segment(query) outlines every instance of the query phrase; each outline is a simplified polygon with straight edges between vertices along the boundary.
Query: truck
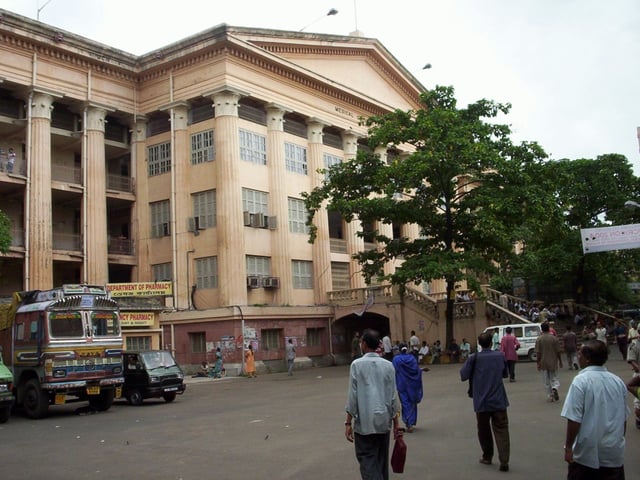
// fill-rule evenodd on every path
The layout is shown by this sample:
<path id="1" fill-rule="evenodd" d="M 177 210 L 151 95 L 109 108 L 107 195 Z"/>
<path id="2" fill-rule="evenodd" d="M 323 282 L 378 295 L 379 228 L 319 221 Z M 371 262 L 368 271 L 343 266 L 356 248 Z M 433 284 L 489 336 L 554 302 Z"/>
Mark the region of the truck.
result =
<path id="1" fill-rule="evenodd" d="M 8 421 L 10 417 L 12 408 L 14 401 L 14 397 L 12 392 L 13 378 L 11 371 L 4 365 L 2 357 L 2 350 L 0 347 L 0 423 L 4 423 Z"/>
<path id="2" fill-rule="evenodd" d="M 109 295 L 105 287 L 85 284 L 66 284 L 60 287 L 48 290 L 37 290 L 14 293 L 12 303 L 0 305 L 0 346 L 4 352 L 6 362 L 13 374 L 13 390 L 16 406 L 21 407 L 29 418 L 38 419 L 46 416 L 50 405 L 60 405 L 78 401 L 87 402 L 92 409 L 105 412 L 121 394 L 124 382 L 122 356 L 123 345 L 118 304 Z"/>
<path id="3" fill-rule="evenodd" d="M 124 372 L 125 380 L 123 395 L 131 405 L 141 406 L 144 399 L 161 397 L 168 403 L 174 401 L 177 395 L 185 393 L 184 374 L 171 352 L 165 350 L 149 350 L 145 351 L 125 351 L 123 356 L 125 368 Z"/>

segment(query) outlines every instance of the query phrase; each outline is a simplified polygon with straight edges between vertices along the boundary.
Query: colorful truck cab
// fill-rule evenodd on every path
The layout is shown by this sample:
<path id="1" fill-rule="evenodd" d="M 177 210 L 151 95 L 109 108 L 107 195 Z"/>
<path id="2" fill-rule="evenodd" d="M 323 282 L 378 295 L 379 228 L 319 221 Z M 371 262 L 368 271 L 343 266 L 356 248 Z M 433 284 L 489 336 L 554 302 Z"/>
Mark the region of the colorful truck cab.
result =
<path id="1" fill-rule="evenodd" d="M 45 291 L 20 292 L 14 295 L 14 303 L 7 309 L 0 312 L 0 343 L 3 348 L 6 362 L 13 372 L 17 406 L 22 407 L 29 418 L 40 418 L 45 416 L 50 405 L 59 405 L 74 401 L 86 401 L 94 410 L 103 411 L 109 409 L 115 397 L 120 395 L 124 381 L 122 363 L 123 343 L 120 326 L 120 316 L 117 303 L 110 298 L 104 287 L 88 285 L 65 285 L 59 288 Z"/>

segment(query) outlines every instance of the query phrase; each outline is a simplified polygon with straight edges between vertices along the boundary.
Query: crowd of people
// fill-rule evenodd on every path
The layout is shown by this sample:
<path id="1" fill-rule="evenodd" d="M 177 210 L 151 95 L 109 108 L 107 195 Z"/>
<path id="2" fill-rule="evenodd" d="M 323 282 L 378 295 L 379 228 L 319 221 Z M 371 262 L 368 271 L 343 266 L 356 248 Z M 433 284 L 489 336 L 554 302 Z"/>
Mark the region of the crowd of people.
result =
<path id="1" fill-rule="evenodd" d="M 631 413 L 626 404 L 628 392 L 634 396 L 636 427 L 640 430 L 640 338 L 635 322 L 631 321 L 628 327 L 621 320 L 608 327 L 601 321 L 591 325 L 579 336 L 569 324 L 562 336 L 563 344 L 548 320 L 541 323 L 542 332 L 535 344 L 536 362 L 548 402 L 560 402 L 560 384 L 557 372 L 563 368 L 563 357 L 570 370 L 579 370 L 567 390 L 561 413 L 566 422 L 564 457 L 568 465 L 567 478 L 573 480 L 602 478 L 624 480 L 624 454 L 626 422 Z M 423 396 L 422 372 L 429 369 L 420 366 L 428 356 L 433 357 L 437 342 L 430 347 L 427 341 L 420 342 L 413 330 L 409 341 L 392 342 L 388 334 L 381 338 L 374 330 L 367 330 L 354 336 L 348 398 L 346 408 L 345 435 L 348 441 L 354 442 L 362 478 L 389 478 L 388 458 L 391 432 L 396 439 L 403 431 L 412 432 L 418 421 L 418 406 Z M 450 342 L 446 352 L 453 358 L 457 355 L 464 363 L 460 370 L 460 380 L 469 382 L 469 395 L 472 399 L 481 453 L 480 464 L 492 465 L 494 456 L 494 441 L 501 472 L 509 471 L 510 449 L 508 410 L 509 402 L 503 379 L 514 383 L 518 341 L 509 327 L 498 340 L 492 331 L 478 335 L 479 352 L 473 353 L 465 338 L 460 345 Z M 633 370 L 633 376 L 627 384 L 604 366 L 610 355 L 609 339 L 614 339 L 620 352 Z"/>

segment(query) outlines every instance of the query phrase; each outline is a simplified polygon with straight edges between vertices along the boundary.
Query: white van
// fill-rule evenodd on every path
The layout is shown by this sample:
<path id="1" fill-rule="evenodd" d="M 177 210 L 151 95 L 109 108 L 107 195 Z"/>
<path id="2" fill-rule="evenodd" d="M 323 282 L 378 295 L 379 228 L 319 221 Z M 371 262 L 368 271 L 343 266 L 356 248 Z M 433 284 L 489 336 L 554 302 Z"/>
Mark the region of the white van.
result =
<path id="1" fill-rule="evenodd" d="M 536 323 L 525 323 L 523 324 L 519 324 L 499 325 L 488 327 L 483 332 L 488 332 L 493 333 L 497 327 L 500 340 L 505 334 L 506 327 L 512 327 L 512 334 L 515 335 L 520 345 L 520 347 L 517 352 L 519 357 L 526 357 L 532 361 L 536 361 L 535 345 L 536 339 L 542 334 L 540 324 Z"/>

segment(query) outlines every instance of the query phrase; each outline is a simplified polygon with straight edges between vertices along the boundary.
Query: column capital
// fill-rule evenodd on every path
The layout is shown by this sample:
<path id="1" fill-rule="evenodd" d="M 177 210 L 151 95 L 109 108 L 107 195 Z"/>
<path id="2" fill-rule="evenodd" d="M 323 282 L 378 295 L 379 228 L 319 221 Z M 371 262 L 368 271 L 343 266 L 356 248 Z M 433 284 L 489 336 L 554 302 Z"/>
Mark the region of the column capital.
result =
<path id="1" fill-rule="evenodd" d="M 357 153 L 357 146 L 358 138 L 361 136 L 352 131 L 342 131 L 341 135 L 343 142 L 343 149 L 346 155 L 351 155 L 355 156 Z"/>
<path id="2" fill-rule="evenodd" d="M 329 124 L 315 117 L 312 117 L 306 120 L 307 126 L 308 141 L 311 143 L 322 143 L 323 133 L 323 128 Z"/>
<path id="3" fill-rule="evenodd" d="M 291 111 L 282 106 L 275 103 L 270 103 L 266 105 L 267 120 L 267 124 L 268 130 L 277 131 L 283 131 L 284 119 L 285 114 Z"/>
<path id="4" fill-rule="evenodd" d="M 130 126 L 131 128 L 132 137 L 131 142 L 144 142 L 146 139 L 146 125 L 148 121 L 148 117 L 144 115 L 135 115 L 135 116 Z"/>
<path id="5" fill-rule="evenodd" d="M 86 130 L 91 130 L 103 132 L 103 134 L 105 130 L 106 118 L 108 111 L 105 107 L 90 104 L 86 104 L 86 124 L 85 126 Z"/>
<path id="6" fill-rule="evenodd" d="M 169 111 L 170 115 L 172 114 L 171 121 L 175 130 L 186 130 L 188 125 L 188 110 L 189 106 L 188 102 L 182 101 L 176 101 L 169 104 L 161 106 L 160 109 L 162 111 Z"/>
<path id="7" fill-rule="evenodd" d="M 38 89 L 33 89 L 30 94 L 31 110 L 31 116 L 35 118 L 43 118 L 51 121 L 51 113 L 53 109 L 53 103 L 56 98 L 61 98 L 61 95 L 55 95 L 49 92 Z"/>
<path id="8" fill-rule="evenodd" d="M 224 116 L 238 116 L 239 99 L 245 96 L 250 96 L 247 92 L 231 87 L 225 85 L 211 91 L 207 92 L 202 95 L 204 97 L 209 97 L 213 100 L 215 111 L 215 117 Z"/>

